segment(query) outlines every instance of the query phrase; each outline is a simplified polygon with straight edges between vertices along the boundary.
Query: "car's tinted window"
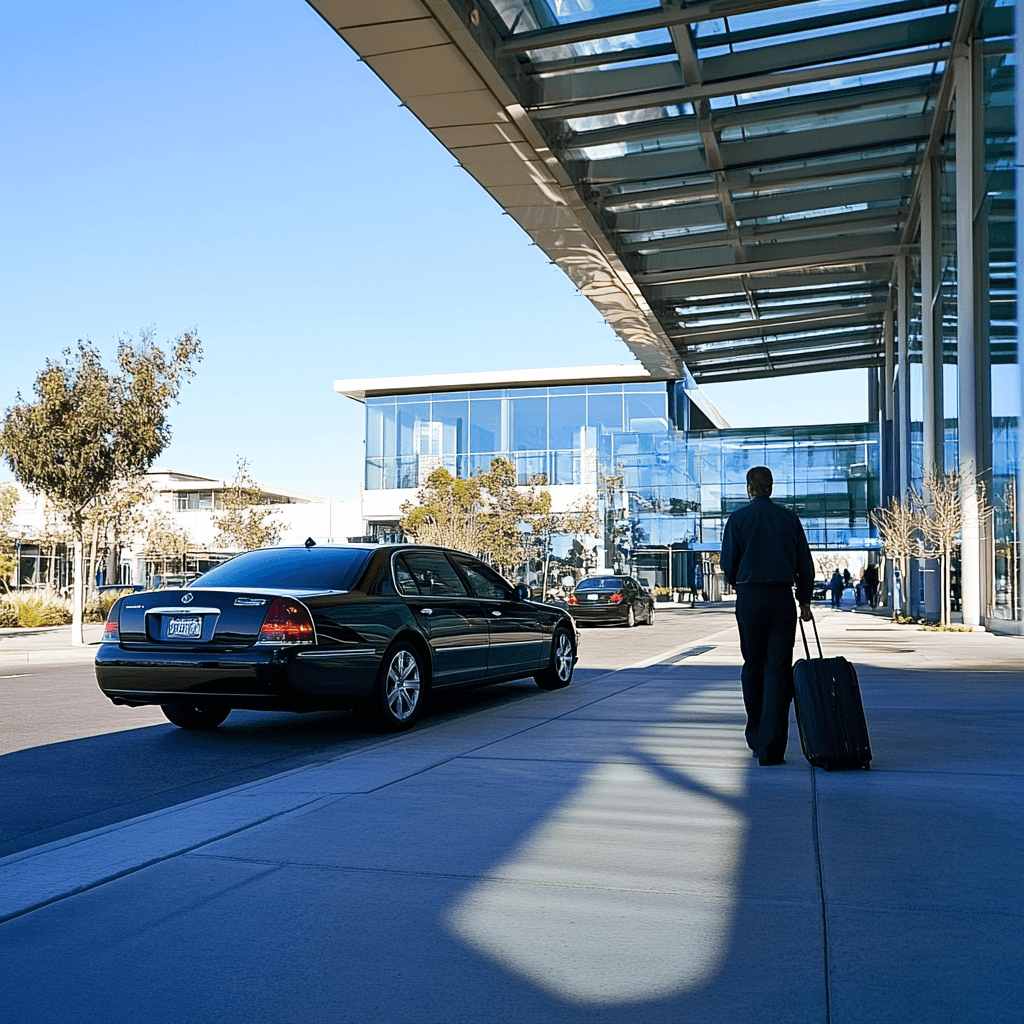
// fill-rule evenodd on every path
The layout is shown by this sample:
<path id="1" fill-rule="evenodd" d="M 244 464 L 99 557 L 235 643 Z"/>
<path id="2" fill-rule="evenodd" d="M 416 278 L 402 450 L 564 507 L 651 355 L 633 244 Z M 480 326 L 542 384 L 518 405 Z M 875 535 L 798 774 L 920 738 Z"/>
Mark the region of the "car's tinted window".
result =
<path id="1" fill-rule="evenodd" d="M 463 555 L 452 556 L 468 579 L 473 593 L 480 598 L 502 599 L 507 600 L 511 599 L 512 589 L 501 576 L 485 564 Z"/>
<path id="2" fill-rule="evenodd" d="M 312 547 L 308 548 L 266 548 L 242 554 L 204 574 L 194 585 L 204 587 L 240 587 L 347 590 L 357 581 L 371 554 L 366 549 L 350 548 Z"/>
<path id="3" fill-rule="evenodd" d="M 436 597 L 444 597 L 467 596 L 467 591 L 454 569 L 441 551 L 408 551 L 396 559 L 396 581 L 402 588 L 402 582 L 398 578 L 398 564 L 403 561 L 421 595 Z"/>
<path id="4" fill-rule="evenodd" d="M 601 577 L 582 580 L 576 587 L 576 591 L 588 591 L 617 592 L 621 587 L 623 581 L 613 577 Z"/>
<path id="5" fill-rule="evenodd" d="M 405 595 L 415 595 L 420 593 L 409 567 L 405 563 L 401 556 L 394 558 L 394 568 L 395 580 L 397 587 L 399 593 Z"/>

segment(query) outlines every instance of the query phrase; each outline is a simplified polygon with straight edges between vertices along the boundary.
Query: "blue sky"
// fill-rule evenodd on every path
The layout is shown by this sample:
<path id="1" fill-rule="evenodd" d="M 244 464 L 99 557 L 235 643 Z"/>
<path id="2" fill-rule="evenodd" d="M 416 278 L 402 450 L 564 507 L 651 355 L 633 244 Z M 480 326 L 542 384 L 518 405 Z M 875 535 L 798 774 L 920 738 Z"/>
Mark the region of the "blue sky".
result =
<path id="1" fill-rule="evenodd" d="M 341 498 L 357 497 L 362 455 L 362 407 L 332 392 L 334 378 L 632 362 L 628 350 L 563 275 L 302 0 L 138 0 L 8 2 L 0 12 L 6 54 L 0 71 L 3 197 L 0 233 L 0 409 L 11 406 L 19 389 L 28 398 L 36 371 L 79 338 L 88 338 L 111 358 L 118 338 L 153 325 L 160 342 L 196 325 L 206 357 L 172 413 L 173 440 L 158 464 L 217 477 L 231 476 L 237 455 L 247 458 L 260 482 Z M 865 373 L 848 373 L 713 387 L 711 396 L 734 425 L 854 420 L 866 415 Z"/>

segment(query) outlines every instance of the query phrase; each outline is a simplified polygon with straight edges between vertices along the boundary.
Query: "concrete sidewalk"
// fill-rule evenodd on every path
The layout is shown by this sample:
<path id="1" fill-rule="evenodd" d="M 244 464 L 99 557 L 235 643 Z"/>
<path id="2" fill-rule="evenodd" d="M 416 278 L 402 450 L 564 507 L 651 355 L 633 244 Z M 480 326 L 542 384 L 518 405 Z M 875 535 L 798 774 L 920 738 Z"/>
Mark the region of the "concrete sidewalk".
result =
<path id="1" fill-rule="evenodd" d="M 872 771 L 828 774 L 806 766 L 793 728 L 786 765 L 760 769 L 743 744 L 736 633 L 724 616 L 709 617 L 709 635 L 675 648 L 642 651 L 630 666 L 611 671 L 584 659 L 572 687 L 418 728 L 342 757 L 0 860 L 0 1020 L 18 1021 L 232 1022 L 236 1021 L 485 1022 L 898 1022 L 992 1022 L 1019 1019 L 1024 1005 L 1021 810 L 1024 805 L 1024 641 L 987 634 L 936 634 L 847 613 L 818 613 L 826 654 L 843 653 L 858 664 L 875 755 Z M 626 633 L 642 649 L 647 633 Z"/>
<path id="2" fill-rule="evenodd" d="M 31 628 L 0 628 L 0 670 L 15 665 L 54 665 L 87 662 L 95 658 L 96 648 L 102 638 L 104 623 L 90 623 L 83 626 L 84 647 L 73 647 L 71 641 L 71 625 Z"/>

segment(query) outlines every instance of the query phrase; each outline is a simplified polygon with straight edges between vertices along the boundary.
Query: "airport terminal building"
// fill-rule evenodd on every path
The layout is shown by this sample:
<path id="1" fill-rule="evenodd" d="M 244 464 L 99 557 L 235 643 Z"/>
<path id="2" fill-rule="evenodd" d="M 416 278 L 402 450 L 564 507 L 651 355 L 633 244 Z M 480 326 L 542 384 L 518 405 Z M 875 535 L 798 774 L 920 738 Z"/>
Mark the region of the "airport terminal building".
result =
<path id="1" fill-rule="evenodd" d="M 799 511 L 816 548 L 872 548 L 868 510 L 922 487 L 925 469 L 958 473 L 963 516 L 956 584 L 964 623 L 1024 632 L 1024 509 L 1019 498 L 1024 466 L 1019 438 L 1024 380 L 1019 338 L 1024 229 L 1017 215 L 1018 136 L 1024 108 L 1014 75 L 1024 56 L 1017 20 L 1024 0 L 894 0 L 657 2 L 653 0 L 405 0 L 401 2 L 310 0 L 327 23 L 595 307 L 647 374 L 550 379 L 550 375 L 381 381 L 353 396 L 367 401 L 366 520 L 381 531 L 436 459 L 466 475 L 497 453 L 515 458 L 522 479 L 544 475 L 553 490 L 593 488 L 604 515 L 599 543 L 604 567 L 649 562 L 659 581 L 674 573 L 677 552 L 714 548 L 727 514 L 742 497 L 745 467 L 763 461 L 777 474 L 779 496 Z M 695 385 L 844 370 L 866 369 L 868 406 L 866 423 L 736 432 L 714 418 Z M 929 613 L 938 606 L 937 573 L 924 559 L 904 582 L 913 610 Z"/>
<path id="2" fill-rule="evenodd" d="M 412 501 L 433 470 L 443 465 L 453 476 L 466 478 L 489 469 L 492 459 L 503 458 L 515 464 L 520 484 L 541 481 L 561 511 L 589 497 L 597 508 L 599 527 L 591 565 L 599 570 L 633 572 L 659 587 L 685 586 L 693 562 L 719 550 L 727 515 L 746 501 L 745 475 L 750 466 L 769 465 L 776 480 L 775 497 L 800 514 L 812 548 L 831 551 L 872 550 L 879 546 L 867 514 L 879 501 L 878 427 L 870 423 L 732 429 L 691 377 L 659 381 L 635 366 L 590 366 L 496 374 L 454 375 L 336 381 L 335 390 L 366 405 L 366 449 L 362 509 L 368 537 L 385 539 L 398 535 L 402 503 Z"/>

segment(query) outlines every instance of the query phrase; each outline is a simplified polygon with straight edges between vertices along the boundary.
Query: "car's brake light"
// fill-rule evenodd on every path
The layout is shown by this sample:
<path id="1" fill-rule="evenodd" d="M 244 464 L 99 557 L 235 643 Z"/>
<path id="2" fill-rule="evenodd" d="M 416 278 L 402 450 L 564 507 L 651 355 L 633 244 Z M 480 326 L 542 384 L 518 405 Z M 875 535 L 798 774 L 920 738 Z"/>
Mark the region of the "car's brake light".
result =
<path id="1" fill-rule="evenodd" d="M 111 611 L 104 627 L 103 637 L 101 642 L 108 642 L 119 643 L 119 629 L 117 615 L 115 606 Z"/>
<path id="2" fill-rule="evenodd" d="M 624 595 L 620 593 L 616 593 L 610 596 L 610 603 L 619 603 L 624 599 Z"/>
<path id="3" fill-rule="evenodd" d="M 578 605 L 578 600 L 575 595 L 568 595 L 568 604 L 573 605 Z"/>
<path id="4" fill-rule="evenodd" d="M 313 624 L 306 609 L 297 602 L 284 598 L 277 598 L 271 603 L 260 631 L 258 643 L 293 644 L 314 643 Z"/>

